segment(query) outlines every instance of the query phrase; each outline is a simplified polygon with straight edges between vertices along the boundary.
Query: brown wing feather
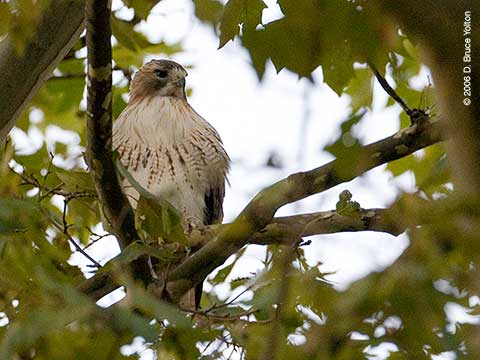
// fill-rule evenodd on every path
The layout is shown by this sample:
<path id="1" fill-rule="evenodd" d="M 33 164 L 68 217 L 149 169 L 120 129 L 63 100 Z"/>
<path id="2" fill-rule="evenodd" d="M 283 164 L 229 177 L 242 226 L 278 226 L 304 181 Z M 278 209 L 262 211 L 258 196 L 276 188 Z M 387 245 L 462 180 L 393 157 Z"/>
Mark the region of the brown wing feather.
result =
<path id="1" fill-rule="evenodd" d="M 209 189 L 205 195 L 205 211 L 204 224 L 208 225 L 222 222 L 223 216 L 223 203 L 225 192 L 225 184 L 219 184 L 218 186 L 212 187 Z"/>

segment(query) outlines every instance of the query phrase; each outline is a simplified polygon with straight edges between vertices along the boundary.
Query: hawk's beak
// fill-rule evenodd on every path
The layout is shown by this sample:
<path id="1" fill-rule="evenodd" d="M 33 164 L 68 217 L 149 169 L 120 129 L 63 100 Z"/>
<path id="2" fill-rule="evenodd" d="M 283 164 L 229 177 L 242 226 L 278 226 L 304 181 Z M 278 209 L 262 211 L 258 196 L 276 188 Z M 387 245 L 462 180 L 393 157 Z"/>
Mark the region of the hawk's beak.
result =
<path id="1" fill-rule="evenodd" d="M 185 86 L 185 79 L 183 76 L 181 79 L 176 82 L 176 85 L 179 87 L 184 88 Z"/>

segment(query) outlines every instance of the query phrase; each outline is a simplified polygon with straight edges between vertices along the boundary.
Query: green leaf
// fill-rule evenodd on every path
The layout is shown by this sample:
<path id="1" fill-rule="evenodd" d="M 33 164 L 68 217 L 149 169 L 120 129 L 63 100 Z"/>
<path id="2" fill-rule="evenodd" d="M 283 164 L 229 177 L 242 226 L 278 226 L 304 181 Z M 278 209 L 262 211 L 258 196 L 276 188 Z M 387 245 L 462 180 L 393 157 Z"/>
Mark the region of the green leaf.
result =
<path id="1" fill-rule="evenodd" d="M 229 275 L 235 264 L 235 261 L 231 264 L 218 271 L 214 278 L 209 281 L 213 284 L 213 285 L 218 284 L 225 282 L 227 276 Z"/>
<path id="2" fill-rule="evenodd" d="M 83 171 L 66 170 L 56 167 L 55 166 L 54 171 L 56 175 L 65 185 L 68 190 L 72 192 L 83 192 L 85 191 L 95 193 L 95 187 L 90 173 Z"/>
<path id="3" fill-rule="evenodd" d="M 44 219 L 44 217 L 35 203 L 29 200 L 24 200 L 9 198 L 3 198 L 0 202 L 0 233 L 13 233 L 30 229 L 33 227 L 37 228 L 40 227 L 41 223 Z"/>
<path id="4" fill-rule="evenodd" d="M 5 359 L 11 359 L 15 358 L 14 354 L 18 351 L 26 351 L 38 341 L 42 337 L 44 337 L 55 331 L 61 331 L 70 323 L 91 313 L 92 308 L 83 306 L 68 306 L 70 307 L 57 308 L 49 307 L 37 308 L 36 311 L 30 313 L 28 317 L 22 320 L 18 319 L 15 324 L 11 325 L 6 333 L 0 343 L 0 358 Z"/>
<path id="5" fill-rule="evenodd" d="M 340 51 L 329 50 L 327 59 L 322 61 L 322 66 L 324 81 L 340 96 L 354 75 L 353 65 L 354 61 L 352 56 L 347 51 L 347 53 Z"/>
<path id="6" fill-rule="evenodd" d="M 341 124 L 342 132 L 339 138 L 334 143 L 327 145 L 324 149 L 336 157 L 334 169 L 336 175 L 342 177 L 346 176 L 359 167 L 362 167 L 366 163 L 370 163 L 371 159 L 369 155 L 360 150 L 362 146 L 357 138 L 352 133 L 351 128 L 361 120 L 366 111 L 353 115 Z"/>
<path id="7" fill-rule="evenodd" d="M 0 5 L 0 19 L 3 19 L 0 23 L 0 37 L 7 33 L 10 27 L 10 23 L 12 15 L 10 9 L 9 3 L 5 2 L 1 2 Z"/>
<path id="8" fill-rule="evenodd" d="M 398 36 L 394 30 L 388 43 L 384 40 L 378 30 L 380 26 L 385 27 L 378 15 L 378 9 L 368 3 L 362 3 L 360 12 L 356 3 L 333 0 L 280 0 L 279 4 L 285 16 L 280 19 L 267 24 L 263 28 L 243 27 L 242 44 L 249 52 L 254 66 L 260 78 L 263 74 L 266 60 L 271 59 L 277 71 L 286 68 L 304 77 L 309 77 L 318 66 L 322 66 L 325 82 L 340 96 L 354 75 L 353 66 L 355 62 L 364 63 L 371 60 L 380 68 L 384 67 L 388 60 L 388 51 L 396 45 Z M 238 33 L 237 21 L 227 18 L 224 33 L 220 36 L 221 46 Z M 231 5 L 239 6 L 237 1 Z"/>
<path id="9" fill-rule="evenodd" d="M 112 112 L 112 116 L 115 120 L 117 118 L 126 106 L 127 104 L 124 99 L 122 95 L 128 92 L 128 88 L 129 87 L 126 86 L 122 87 L 114 87 L 113 91 Z"/>
<path id="10" fill-rule="evenodd" d="M 131 51 L 136 53 L 141 49 L 147 48 L 150 44 L 144 35 L 136 31 L 133 24 L 118 19 L 112 14 L 111 19 L 112 33 L 115 37 L 123 46 Z"/>
<path id="11" fill-rule="evenodd" d="M 181 218 L 177 211 L 170 206 L 162 204 L 164 201 L 158 201 L 140 196 L 136 209 L 135 216 L 137 227 L 145 232 L 149 236 L 147 237 L 155 242 L 164 240 L 165 241 L 175 241 L 183 244 L 187 244 L 187 240 L 184 233 Z"/>
<path id="12" fill-rule="evenodd" d="M 132 66 L 139 67 L 143 64 L 143 60 L 146 53 L 155 54 L 160 54 L 170 56 L 182 50 L 181 43 L 175 43 L 170 45 L 163 42 L 161 42 L 157 44 L 150 44 L 141 51 L 136 52 L 132 51 L 125 47 L 120 45 L 117 45 L 112 48 L 112 55 L 114 60 L 116 64 L 122 67 L 129 68 Z"/>
<path id="13" fill-rule="evenodd" d="M 123 3 L 127 6 L 134 9 L 135 10 L 135 14 L 142 19 L 146 20 L 154 6 L 160 1 L 158 0 L 124 0 Z"/>
<path id="14" fill-rule="evenodd" d="M 394 177 L 398 177 L 399 176 L 407 171 L 411 170 L 415 163 L 415 159 L 414 155 L 409 155 L 405 157 L 388 163 L 387 165 L 387 169 L 391 172 Z"/>
<path id="15" fill-rule="evenodd" d="M 352 115 L 346 120 L 342 122 L 341 127 L 341 134 L 339 138 L 333 143 L 325 147 L 325 150 L 329 152 L 338 158 L 342 156 L 344 152 L 351 148 L 359 145 L 357 140 L 352 134 L 351 130 L 354 125 L 358 124 L 365 114 L 365 111 Z"/>
<path id="16" fill-rule="evenodd" d="M 261 23 L 262 12 L 266 5 L 262 0 L 229 0 L 227 4 L 225 5 L 220 24 L 220 43 L 219 48 L 223 47 L 226 43 L 234 38 L 240 31 L 240 24 L 243 24 L 243 31 L 245 32 L 254 28 Z"/>
<path id="17" fill-rule="evenodd" d="M 61 113 L 73 110 L 77 111 L 83 96 L 83 92 L 85 85 L 85 80 L 82 76 L 81 78 L 51 78 L 36 96 L 34 100 L 35 105 L 39 106 L 45 112 L 46 116 L 52 117 L 57 116 Z"/>
<path id="18" fill-rule="evenodd" d="M 65 59 L 59 64 L 57 68 L 64 74 L 84 74 L 85 70 L 85 58 L 72 58 L 68 59 Z"/>
<path id="19" fill-rule="evenodd" d="M 98 271 L 101 272 L 108 271 L 112 266 L 117 265 L 123 265 L 121 264 L 127 265 L 142 256 L 147 254 L 147 245 L 139 241 L 137 241 L 130 244 L 125 248 L 121 252 L 121 253 L 111 260 L 101 269 Z"/>
<path id="20" fill-rule="evenodd" d="M 119 307 L 112 307 L 108 309 L 108 311 L 112 317 L 112 322 L 115 327 L 117 331 L 123 331 L 127 329 L 135 336 L 142 336 L 145 340 L 149 342 L 153 342 L 158 336 L 158 332 L 150 325 L 150 321 L 140 315 L 126 309 L 123 309 Z"/>
<path id="21" fill-rule="evenodd" d="M 355 69 L 355 77 L 351 79 L 345 91 L 351 98 L 351 104 L 352 112 L 355 113 L 362 108 L 371 108 L 372 103 L 373 99 L 373 88 L 372 75 L 371 70 L 367 68 Z"/>
<path id="22" fill-rule="evenodd" d="M 129 291 L 129 296 L 131 296 L 131 303 L 132 308 L 137 308 L 145 313 L 154 317 L 159 320 L 166 319 L 176 326 L 180 327 L 191 328 L 192 324 L 190 320 L 176 307 L 161 300 L 159 300 L 133 284 L 127 284 Z"/>
<path id="23" fill-rule="evenodd" d="M 401 159 L 391 162 L 387 165 L 387 169 L 396 177 L 407 171 L 412 171 L 415 177 L 416 185 L 428 196 L 432 196 L 433 193 L 444 193 L 446 190 L 444 186 L 446 183 L 451 182 L 451 176 L 446 153 L 443 144 L 435 144 L 422 150 L 422 154 L 420 157 L 413 154 Z"/>
<path id="24" fill-rule="evenodd" d="M 302 76 L 307 77 L 317 68 L 320 63 L 320 58 L 321 52 L 316 46 L 318 34 L 314 30 L 310 31 L 305 31 L 301 23 L 294 21 L 290 21 L 284 18 L 267 24 L 264 28 L 253 31 L 244 31 L 242 38 L 242 44 L 248 49 L 255 68 L 260 78 L 263 74 L 266 61 L 269 57 L 279 73 L 284 67 Z"/>
<path id="25" fill-rule="evenodd" d="M 214 26 L 219 23 L 222 13 L 223 7 L 222 3 L 216 0 L 194 0 L 195 8 L 195 14 L 197 18 L 204 22 L 206 22 Z"/>
<path id="26" fill-rule="evenodd" d="M 336 204 L 336 210 L 338 214 L 351 217 L 357 217 L 361 215 L 359 211 L 361 208 L 359 203 L 350 199 L 352 199 L 352 195 L 348 190 L 344 190 L 339 196 L 339 200 Z"/>

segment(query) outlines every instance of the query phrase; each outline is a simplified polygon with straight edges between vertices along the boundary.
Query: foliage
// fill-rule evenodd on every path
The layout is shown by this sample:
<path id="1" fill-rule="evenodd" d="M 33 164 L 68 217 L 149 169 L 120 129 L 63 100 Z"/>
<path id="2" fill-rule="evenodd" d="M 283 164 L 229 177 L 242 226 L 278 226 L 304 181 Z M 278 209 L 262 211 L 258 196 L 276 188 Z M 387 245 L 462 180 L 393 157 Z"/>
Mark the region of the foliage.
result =
<path id="1" fill-rule="evenodd" d="M 158 359 L 217 359 L 234 352 L 241 358 L 357 359 L 367 357 L 370 348 L 392 342 L 398 349 L 389 358 L 421 359 L 450 350 L 459 358 L 480 356 L 477 327 L 467 324 L 450 324 L 444 309 L 456 303 L 472 315 L 478 314 L 478 304 L 471 301 L 478 295 L 479 217 L 476 200 L 454 197 L 449 160 L 444 144 L 438 144 L 386 165 L 394 178 L 412 172 L 418 193 L 401 195 L 391 207 L 392 221 L 409 228 L 410 246 L 389 268 L 365 277 L 341 292 L 334 289 L 316 264 L 308 264 L 304 255 L 309 247 L 268 245 L 263 270 L 244 278 L 232 278 L 231 274 L 244 252 L 243 248 L 209 279 L 210 286 L 228 288 L 229 299 L 220 299 L 213 290 L 204 294 L 199 312 L 194 316 L 155 296 L 130 276 L 124 265 L 146 254 L 168 267 L 190 250 L 177 212 L 163 200 L 143 193 L 137 209 L 136 224 L 142 241 L 131 245 L 105 267 L 89 260 L 87 271 L 71 264 L 71 259 L 106 236 L 95 231 L 103 220 L 93 184 L 85 168 L 82 152 L 85 146 L 85 48 L 82 36 L 54 72 L 54 76 L 45 83 L 16 124 L 18 131 L 38 131 L 43 137 L 41 146 L 28 154 L 17 150 L 9 143 L 2 145 L 0 160 L 0 278 L 0 359 L 140 359 L 140 354 L 127 355 L 124 347 L 140 336 Z M 375 2 L 326 0 L 278 0 L 282 17 L 269 23 L 262 23 L 262 12 L 267 6 L 262 0 L 195 0 L 195 16 L 218 32 L 220 49 L 232 40 L 240 41 L 260 79 L 270 61 L 278 72 L 285 69 L 313 81 L 312 72 L 321 67 L 324 81 L 339 95 L 346 94 L 351 97 L 350 116 L 342 123 L 339 136 L 324 149 L 340 159 L 337 174 L 355 168 L 363 160 L 356 155 L 361 143 L 354 130 L 373 106 L 373 76 L 366 63 L 373 64 L 395 84 L 395 89 L 409 105 L 434 112 L 434 88 L 416 89 L 410 80 L 420 72 L 422 65 L 418 47 Z M 113 117 L 121 112 L 131 76 L 147 55 L 169 56 L 182 52 L 181 43 L 152 42 L 136 25 L 149 16 L 158 1 L 126 0 L 122 4 L 134 12 L 130 19 L 121 18 L 120 10 L 112 14 L 114 71 L 120 76 L 113 89 Z M 9 33 L 20 52 L 38 23 L 47 1 L 0 2 L 0 36 Z M 109 270 L 128 287 L 128 296 L 121 306 L 100 307 L 78 287 L 89 273 Z M 340 215 L 358 217 L 360 206 L 348 191 L 341 194 L 336 210 Z M 44 138 L 51 125 L 75 134 L 77 144 L 49 143 Z M 409 127 L 411 119 L 403 112 L 399 117 L 400 128 Z M 384 107 L 395 106 L 391 98 Z"/>

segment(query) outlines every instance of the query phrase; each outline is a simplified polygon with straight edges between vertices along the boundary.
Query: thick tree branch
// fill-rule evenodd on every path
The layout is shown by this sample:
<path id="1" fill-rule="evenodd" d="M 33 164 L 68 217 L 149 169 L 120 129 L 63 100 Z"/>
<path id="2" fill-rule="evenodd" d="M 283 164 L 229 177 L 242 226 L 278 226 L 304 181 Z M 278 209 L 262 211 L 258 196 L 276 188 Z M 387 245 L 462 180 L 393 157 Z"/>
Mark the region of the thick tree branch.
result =
<path id="1" fill-rule="evenodd" d="M 88 146 L 87 159 L 104 215 L 113 233 L 118 237 L 122 249 L 138 238 L 135 229 L 133 211 L 126 197 L 123 193 L 112 157 L 112 117 L 111 113 L 112 83 L 110 12 L 109 1 L 91 1 L 86 2 L 88 60 L 87 133 Z"/>
<path id="2" fill-rule="evenodd" d="M 315 235 L 329 234 L 343 232 L 373 231 L 378 232 L 384 232 L 396 236 L 405 231 L 405 227 L 399 225 L 397 221 L 392 221 L 388 209 L 363 209 L 353 216 L 340 215 L 337 211 L 327 211 L 298 215 L 282 217 L 276 217 L 266 226 L 254 234 L 247 243 L 252 244 L 266 245 L 275 244 L 289 245 L 292 239 L 299 236 L 303 237 Z M 189 238 L 191 246 L 196 248 L 200 248 L 207 244 L 213 238 L 231 224 L 223 224 L 209 226 L 203 229 L 192 232 Z"/>
<path id="3" fill-rule="evenodd" d="M 124 248 L 139 238 L 136 231 L 133 211 L 121 187 L 113 160 L 112 143 L 112 60 L 110 14 L 110 0 L 87 0 L 85 9 L 87 32 L 86 41 L 88 53 L 87 112 L 87 139 L 88 145 L 86 157 L 93 179 L 101 208 L 110 231 L 117 237 L 121 248 Z M 132 264 L 135 276 L 148 284 L 151 280 L 147 262 L 143 259 L 139 259 Z"/>
<path id="4" fill-rule="evenodd" d="M 222 229 L 214 240 L 210 242 L 171 272 L 169 278 L 171 282 L 167 287 L 171 298 L 177 300 L 229 257 L 250 241 L 254 234 L 269 224 L 277 210 L 285 205 L 324 191 L 336 185 L 353 179 L 376 166 L 398 159 L 437 142 L 441 141 L 439 127 L 436 121 L 428 120 L 402 130 L 390 137 L 363 147 L 356 152 L 357 160 L 356 165 L 348 167 L 342 159 L 338 159 L 310 171 L 294 174 L 274 184 L 258 193 L 237 218 L 234 222 Z"/>
<path id="5" fill-rule="evenodd" d="M 54 69 L 68 52 L 78 38 L 84 27 L 84 2 L 77 0 L 52 0 L 45 12 L 42 20 L 38 27 L 32 30 L 34 35 L 22 54 L 17 53 L 14 46 L 8 37 L 0 42 L 0 143 L 2 143 L 14 125 L 16 120 L 21 114 L 42 84 L 48 79 Z"/>
<path id="6" fill-rule="evenodd" d="M 292 216 L 273 218 L 272 222 L 252 236 L 249 242 L 250 244 L 267 245 L 277 244 L 282 245 L 290 245 L 294 238 L 316 235 L 344 232 L 373 231 L 390 233 L 395 236 L 406 230 L 404 226 L 393 220 L 389 209 L 361 209 L 353 216 L 342 215 L 333 210 Z M 101 271 L 93 277 L 83 282 L 77 289 L 97 300 L 122 284 L 115 284 L 114 277 L 107 271 Z M 201 248 L 208 243 L 231 224 L 220 224 L 207 226 L 192 232 L 189 237 L 189 242 L 192 248 Z M 115 262 L 114 258 L 111 262 Z M 109 267 L 108 263 L 105 267 Z"/>

